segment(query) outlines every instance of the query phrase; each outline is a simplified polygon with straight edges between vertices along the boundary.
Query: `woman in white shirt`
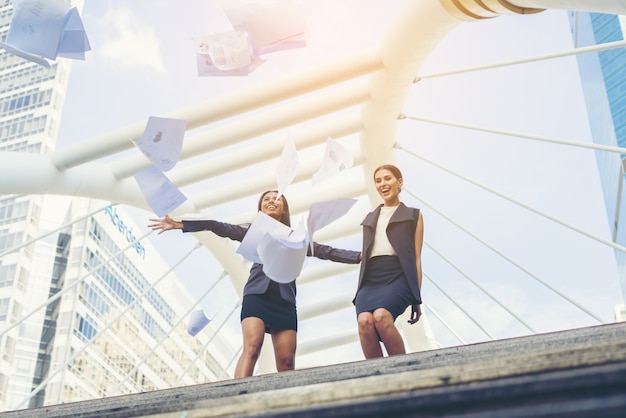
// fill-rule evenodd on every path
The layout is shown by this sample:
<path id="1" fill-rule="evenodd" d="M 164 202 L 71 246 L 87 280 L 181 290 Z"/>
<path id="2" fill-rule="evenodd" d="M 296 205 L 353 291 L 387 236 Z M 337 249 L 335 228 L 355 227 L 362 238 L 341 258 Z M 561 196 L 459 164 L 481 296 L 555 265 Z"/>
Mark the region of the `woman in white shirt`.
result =
<path id="1" fill-rule="evenodd" d="M 384 356 L 380 342 L 382 342 L 388 355 L 405 354 L 406 350 L 401 336 L 395 325 L 396 318 L 405 311 L 409 305 L 413 308 L 409 323 L 414 324 L 420 319 L 422 302 L 420 292 L 422 275 L 421 256 L 424 229 L 422 215 L 419 209 L 408 207 L 401 202 L 399 196 L 403 183 L 402 175 L 399 169 L 392 165 L 384 165 L 374 170 L 374 180 L 376 188 L 384 202 L 366 216 L 363 222 L 363 243 L 361 267 L 356 295 L 353 301 L 356 307 L 359 335 L 362 349 L 366 359 Z"/>

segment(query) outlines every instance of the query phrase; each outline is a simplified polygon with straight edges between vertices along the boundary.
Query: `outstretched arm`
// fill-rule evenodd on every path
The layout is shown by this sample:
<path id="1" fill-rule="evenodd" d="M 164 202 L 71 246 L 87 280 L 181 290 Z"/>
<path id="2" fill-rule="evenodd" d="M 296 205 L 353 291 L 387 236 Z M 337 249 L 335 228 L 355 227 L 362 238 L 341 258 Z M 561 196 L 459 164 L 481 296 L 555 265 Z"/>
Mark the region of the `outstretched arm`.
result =
<path id="1" fill-rule="evenodd" d="M 337 262 L 351 264 L 358 264 L 361 260 L 361 252 L 357 251 L 348 250 L 335 248 L 327 245 L 319 244 L 314 241 L 314 247 L 313 256 L 322 259 Z M 310 251 L 310 247 L 307 254 L 307 255 L 311 256 Z"/>
<path id="2" fill-rule="evenodd" d="M 210 231 L 221 237 L 226 237 L 240 242 L 246 234 L 247 228 L 237 225 L 211 220 L 193 220 L 175 221 L 167 215 L 163 218 L 154 218 L 148 219 L 154 223 L 148 225 L 148 227 L 154 230 L 158 230 L 160 234 L 168 230 L 179 229 L 183 232 L 191 232 Z"/>

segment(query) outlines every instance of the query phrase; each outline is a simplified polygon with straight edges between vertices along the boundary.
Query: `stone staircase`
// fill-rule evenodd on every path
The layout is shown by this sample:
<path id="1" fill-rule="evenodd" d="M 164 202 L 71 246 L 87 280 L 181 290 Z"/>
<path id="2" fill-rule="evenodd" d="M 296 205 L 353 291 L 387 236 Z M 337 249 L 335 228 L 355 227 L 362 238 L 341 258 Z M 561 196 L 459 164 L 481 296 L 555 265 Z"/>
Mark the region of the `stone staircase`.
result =
<path id="1" fill-rule="evenodd" d="M 249 416 L 264 417 L 501 417 L 626 417 L 626 323 L 611 324 L 415 353 L 387 358 L 292 371 L 130 395 L 124 395 L 67 404 L 0 413 L 0 418 L 21 417 L 138 417 L 173 418 Z"/>

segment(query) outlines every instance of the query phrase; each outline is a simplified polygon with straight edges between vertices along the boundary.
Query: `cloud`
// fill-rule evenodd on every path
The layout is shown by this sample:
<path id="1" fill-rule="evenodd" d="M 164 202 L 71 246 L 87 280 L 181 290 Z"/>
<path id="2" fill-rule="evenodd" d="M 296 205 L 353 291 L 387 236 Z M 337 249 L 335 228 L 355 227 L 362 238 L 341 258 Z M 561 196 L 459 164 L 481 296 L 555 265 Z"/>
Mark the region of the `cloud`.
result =
<path id="1" fill-rule="evenodd" d="M 165 72 L 160 44 L 154 27 L 149 23 L 141 20 L 139 16 L 135 15 L 129 7 L 123 6 L 115 9 L 109 8 L 103 17 L 98 21 L 106 33 L 104 40 L 98 49 L 98 58 L 105 61 L 107 66 L 144 71 L 153 71 L 161 73 Z"/>

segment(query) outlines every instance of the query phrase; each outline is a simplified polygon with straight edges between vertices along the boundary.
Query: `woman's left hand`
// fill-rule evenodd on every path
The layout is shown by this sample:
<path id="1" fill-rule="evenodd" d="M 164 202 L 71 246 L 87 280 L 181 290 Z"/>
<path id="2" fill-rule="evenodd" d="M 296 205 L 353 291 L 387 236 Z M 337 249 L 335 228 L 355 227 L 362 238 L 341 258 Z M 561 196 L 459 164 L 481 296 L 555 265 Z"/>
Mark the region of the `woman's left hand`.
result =
<path id="1" fill-rule="evenodd" d="M 421 304 L 413 304 L 412 307 L 411 317 L 410 318 L 407 322 L 412 325 L 418 322 L 421 316 Z"/>

